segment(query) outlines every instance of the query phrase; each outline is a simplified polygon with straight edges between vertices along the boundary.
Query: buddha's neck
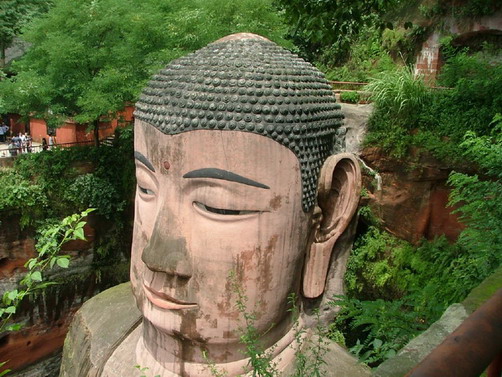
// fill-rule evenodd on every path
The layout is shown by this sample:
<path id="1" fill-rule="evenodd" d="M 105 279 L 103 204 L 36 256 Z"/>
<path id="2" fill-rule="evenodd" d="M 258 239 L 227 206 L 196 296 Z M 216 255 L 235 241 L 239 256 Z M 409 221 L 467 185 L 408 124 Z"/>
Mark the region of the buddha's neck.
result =
<path id="1" fill-rule="evenodd" d="M 229 377 L 245 374 L 252 369 L 248 364 L 249 359 L 245 353 L 245 345 L 238 343 L 212 344 L 203 344 L 168 335 L 157 330 L 150 322 L 143 320 L 143 333 L 138 342 L 136 349 L 136 363 L 149 369 L 149 373 L 153 376 L 158 374 L 166 377 L 183 376 L 197 377 L 210 375 L 209 364 L 221 372 L 225 371 Z M 295 341 L 302 328 L 302 324 L 293 327 L 289 320 L 280 326 L 276 326 L 272 329 L 260 340 L 260 344 L 264 345 L 272 356 L 275 364 L 280 361 L 278 368 L 288 365 L 294 360 L 295 346 Z"/>

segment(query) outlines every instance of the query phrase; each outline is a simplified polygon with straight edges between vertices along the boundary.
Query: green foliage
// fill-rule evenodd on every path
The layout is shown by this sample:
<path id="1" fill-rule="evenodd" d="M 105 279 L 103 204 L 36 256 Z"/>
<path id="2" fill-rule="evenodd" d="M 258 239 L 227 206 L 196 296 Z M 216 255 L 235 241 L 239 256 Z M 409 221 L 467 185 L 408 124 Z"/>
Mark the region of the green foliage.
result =
<path id="1" fill-rule="evenodd" d="M 494 118 L 492 136 L 477 136 L 472 132 L 466 133 L 464 142 L 460 145 L 463 149 L 465 156 L 477 163 L 483 173 L 489 176 L 482 179 L 477 175 L 471 175 L 455 172 L 451 173 L 448 182 L 453 188 L 450 197 L 450 205 L 460 206 L 454 211 L 460 215 L 460 220 L 468 226 L 462 232 L 458 241 L 469 253 L 465 256 L 472 265 L 468 271 L 471 279 L 477 276 L 485 277 L 502 263 L 502 205 L 499 200 L 502 196 L 502 116 L 498 113 Z"/>
<path id="2" fill-rule="evenodd" d="M 91 173 L 78 176 L 65 194 L 66 198 L 77 205 L 78 208 L 90 207 L 99 208 L 100 213 L 107 218 L 111 218 L 116 211 L 122 211 L 126 204 L 125 200 L 121 200 L 114 186 L 110 184 L 110 182 L 103 178 L 98 177 L 94 174 Z"/>
<path id="3" fill-rule="evenodd" d="M 473 18 L 485 16 L 493 14 L 496 10 L 501 8 L 500 2 L 496 0 L 471 0 L 463 1 L 460 5 L 453 1 L 436 0 L 427 2 L 425 5 L 420 5 L 420 11 L 425 18 L 430 19 L 438 19 L 447 15 L 449 15 L 459 19 L 466 18 Z"/>
<path id="4" fill-rule="evenodd" d="M 439 318 L 446 308 L 453 303 L 462 301 L 467 294 L 502 263 L 501 234 L 501 209 L 496 200 L 485 200 L 502 194 L 500 182 L 484 181 L 478 188 L 478 178 L 456 181 L 457 173 L 453 173 L 449 183 L 457 185 L 453 191 L 453 202 L 464 204 L 457 210 L 469 226 L 464 230 L 456 243 L 450 244 L 443 236 L 431 241 L 422 241 L 418 246 L 414 246 L 372 226 L 357 241 L 348 262 L 346 276 L 347 296 L 334 302 L 342 308 L 334 327 L 342 331 L 351 350 L 369 365 L 374 366 L 391 356 L 417 334 Z"/>
<path id="5" fill-rule="evenodd" d="M 6 369 L 0 372 L 0 377 L 4 376 L 10 372 L 11 372 L 11 369 Z M 4 362 L 0 362 L 0 368 L 1 368 L 7 363 L 5 360 Z"/>
<path id="6" fill-rule="evenodd" d="M 370 92 L 370 98 L 374 103 L 374 110 L 369 120 L 368 131 L 365 142 L 366 145 L 378 145 L 395 157 L 401 158 L 406 155 L 413 139 L 409 131 L 416 127 L 418 118 L 424 112 L 429 100 L 429 92 L 421 77 L 415 75 L 410 68 L 404 67 L 397 70 L 385 72 L 372 79 L 365 89 Z"/>
<path id="7" fill-rule="evenodd" d="M 359 103 L 360 99 L 360 96 L 358 92 L 354 91 L 350 92 L 341 92 L 340 95 L 340 100 L 343 102 L 351 103 L 355 104 Z"/>
<path id="8" fill-rule="evenodd" d="M 412 338 L 425 328 L 419 316 L 410 304 L 403 300 L 386 301 L 379 299 L 372 301 L 362 301 L 341 296 L 337 296 L 332 302 L 333 305 L 342 307 L 335 321 L 335 325 L 349 333 L 359 334 L 365 338 L 361 341 L 358 337 L 350 349 L 361 361 L 371 366 L 377 365 L 383 361 L 393 356 Z"/>
<path id="9" fill-rule="evenodd" d="M 396 298 L 401 296 L 402 292 L 401 288 L 396 285 L 396 272 L 394 267 L 388 261 L 391 257 L 391 253 L 396 252 L 397 250 L 409 247 L 409 245 L 403 241 L 399 240 L 387 233 L 383 233 L 372 225 L 365 234 L 356 240 L 352 253 L 347 265 L 347 271 L 345 275 L 345 282 L 348 295 L 362 298 L 368 300 L 375 299 L 381 297 L 391 299 Z"/>
<path id="10" fill-rule="evenodd" d="M 414 121 L 424 110 L 424 105 L 426 104 L 428 91 L 421 77 L 414 74 L 412 68 L 402 68 L 395 71 L 390 71 L 383 73 L 369 82 L 365 89 L 371 93 L 370 98 L 374 103 L 375 107 L 375 112 L 378 112 L 385 116 L 391 116 L 394 120 L 393 124 L 409 129 L 413 127 Z"/>
<path id="11" fill-rule="evenodd" d="M 289 44 L 282 39 L 285 29 L 279 14 L 272 8 L 270 0 L 246 0 L 232 3 L 221 0 L 189 0 L 184 2 L 148 0 L 138 2 L 134 0 L 86 0 L 75 2 L 55 0 L 54 5 L 44 18 L 37 18 L 23 36 L 32 45 L 21 61 L 16 64 L 17 76 L 0 85 L 6 108 L 23 115 L 34 114 L 56 124 L 69 116 L 82 123 L 91 122 L 121 109 L 124 103 L 135 101 L 146 81 L 153 73 L 173 59 L 199 48 L 227 34 L 243 31 L 260 33 L 282 44 Z"/>
<path id="12" fill-rule="evenodd" d="M 375 103 L 375 109 L 369 121 L 369 132 L 365 143 L 380 146 L 396 157 L 403 158 L 411 146 L 415 146 L 427 149 L 437 158 L 455 163 L 467 161 L 461 151 L 460 144 L 466 131 L 470 130 L 480 135 L 489 135 L 493 126 L 491 119 L 502 107 L 502 95 L 499 89 L 502 85 L 502 65 L 491 63 L 491 57 L 483 51 L 470 56 L 463 50 L 450 58 L 445 65 L 439 79 L 439 84 L 451 86 L 450 89 L 429 90 L 408 70 L 386 73 L 371 82 L 366 88 L 372 92 L 372 97 Z"/>
<path id="13" fill-rule="evenodd" d="M 324 64 L 345 59 L 352 43 L 358 36 L 359 32 L 364 25 L 372 26 L 379 23 L 381 15 L 388 9 L 400 2 L 399 0 L 385 1 L 379 0 L 365 1 L 329 0 L 325 1 L 309 0 L 279 0 L 280 7 L 284 10 L 286 19 L 290 26 L 290 35 L 292 39 L 299 48 L 302 54 L 310 60 L 316 60 Z"/>
<path id="14" fill-rule="evenodd" d="M 64 217 L 70 213 L 90 207 L 96 208 L 96 215 L 109 221 L 110 227 L 105 234 L 95 239 L 95 250 L 99 257 L 112 257 L 122 251 L 126 252 L 128 244 L 128 212 L 132 200 L 135 182 L 134 163 L 132 156 L 132 129 L 119 129 L 113 147 L 75 147 L 67 149 L 56 149 L 39 153 L 25 154 L 18 157 L 12 169 L 6 169 L 0 177 L 0 210 L 9 210 L 14 213 L 21 213 L 21 226 L 34 226 L 49 219 Z"/>
<path id="15" fill-rule="evenodd" d="M 124 136 L 118 136 L 115 147 L 105 147 L 97 148 L 88 146 L 65 149 L 56 149 L 46 152 L 21 155 L 15 162 L 14 169 L 16 176 L 23 177 L 25 186 L 37 188 L 47 199 L 48 203 L 45 207 L 46 211 L 42 216 L 36 218 L 40 220 L 48 217 L 56 217 L 66 212 L 91 206 L 95 208 L 97 213 L 110 219 L 114 213 L 119 213 L 123 211 L 125 202 L 130 199 L 134 183 L 134 165 L 132 159 L 132 133 L 127 129 Z M 92 169 L 91 173 L 84 174 L 80 171 Z"/>
<path id="16" fill-rule="evenodd" d="M 24 26 L 28 23 L 35 17 L 47 11 L 51 4 L 51 1 L 41 0 L 3 0 L 0 4 L 0 42 L 1 62 L 0 66 L 3 68 L 5 61 L 5 51 L 12 43 L 15 37 L 20 34 Z"/>
<path id="17" fill-rule="evenodd" d="M 324 59 L 320 58 L 321 61 L 327 60 L 325 65 L 320 65 L 321 70 L 326 71 L 327 78 L 331 80 L 342 81 L 347 81 L 366 82 L 369 78 L 374 76 L 383 71 L 394 70 L 396 66 L 388 51 L 383 47 L 381 31 L 377 26 L 363 26 L 355 40 L 351 44 L 350 49 L 347 53 L 347 59 L 341 64 L 334 66 L 334 61 L 327 57 Z M 328 54 L 330 50 L 325 53 Z"/>
<path id="18" fill-rule="evenodd" d="M 4 292 L 2 296 L 2 300 L 0 304 L 0 332 L 16 330 L 20 328 L 19 324 L 9 324 L 19 305 L 24 298 L 30 296 L 34 291 L 42 289 L 54 283 L 43 280 L 43 274 L 46 270 L 51 269 L 56 265 L 63 269 L 69 267 L 69 255 L 59 255 L 62 245 L 69 241 L 78 239 L 85 240 L 83 228 L 86 223 L 83 219 L 94 209 L 89 209 L 79 214 L 75 214 L 67 217 L 60 222 L 46 227 L 39 231 L 39 237 L 36 246 L 37 256 L 28 260 L 24 266 L 29 270 L 20 281 L 19 286 L 24 288 Z"/>
<path id="19" fill-rule="evenodd" d="M 502 64 L 490 64 L 490 57 L 486 56 L 481 52 L 471 56 L 463 52 L 449 60 L 445 65 L 439 78 L 439 84 L 451 87 L 453 89 L 434 92 L 427 110 L 418 120 L 418 124 L 421 129 L 432 131 L 439 135 L 447 137 L 457 144 L 461 142 L 466 131 L 470 130 L 482 135 L 489 135 L 492 127 L 491 121 L 493 117 L 502 107 L 502 95 L 499 89 L 502 84 Z"/>
<path id="20" fill-rule="evenodd" d="M 47 208 L 49 200 L 41 185 L 33 184 L 27 180 L 16 170 L 8 168 L 0 169 L 0 211 L 15 210 L 21 214 L 20 223 L 21 227 L 25 227 L 34 224 L 34 219 L 42 217 Z"/>

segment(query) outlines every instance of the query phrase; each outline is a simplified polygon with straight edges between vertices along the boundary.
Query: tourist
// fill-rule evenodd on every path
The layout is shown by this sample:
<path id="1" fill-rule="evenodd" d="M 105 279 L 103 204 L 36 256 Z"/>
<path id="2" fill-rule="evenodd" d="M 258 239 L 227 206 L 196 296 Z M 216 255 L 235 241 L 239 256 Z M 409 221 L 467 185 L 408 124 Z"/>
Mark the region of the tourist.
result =
<path id="1" fill-rule="evenodd" d="M 20 132 L 19 134 L 20 142 L 20 153 L 26 153 L 26 133 L 24 134 Z"/>
<path id="2" fill-rule="evenodd" d="M 49 149 L 50 151 L 56 144 L 56 140 L 55 136 L 51 135 L 49 137 L 49 143 L 48 141 Z"/>
<path id="3" fill-rule="evenodd" d="M 25 133 L 25 146 L 27 154 L 32 152 L 32 140 L 31 136 L 27 133 Z"/>
<path id="4" fill-rule="evenodd" d="M 13 157 L 17 156 L 18 150 L 18 146 L 16 142 L 15 143 L 14 139 L 13 137 L 10 141 L 9 146 L 8 144 L 8 149 L 11 157 Z"/>
<path id="5" fill-rule="evenodd" d="M 19 136 L 14 134 L 14 135 L 11 140 L 11 141 L 16 147 L 18 152 L 21 153 L 21 140 Z M 17 151 L 16 154 L 17 156 Z"/>
<path id="6" fill-rule="evenodd" d="M 0 126 L 0 142 L 5 142 L 6 140 L 6 136 L 8 128 L 3 122 Z"/>

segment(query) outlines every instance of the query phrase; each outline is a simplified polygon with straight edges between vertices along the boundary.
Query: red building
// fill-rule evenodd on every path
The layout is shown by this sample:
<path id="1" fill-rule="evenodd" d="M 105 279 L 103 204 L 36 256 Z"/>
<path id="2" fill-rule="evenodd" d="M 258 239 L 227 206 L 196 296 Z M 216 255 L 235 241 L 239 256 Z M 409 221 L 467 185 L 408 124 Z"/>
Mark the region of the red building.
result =
<path id="1" fill-rule="evenodd" d="M 87 124 L 80 124 L 68 119 L 64 124 L 57 128 L 51 130 L 47 126 L 44 119 L 30 118 L 29 125 L 21 121 L 19 114 L 9 114 L 9 123 L 11 135 L 28 132 L 34 141 L 41 143 L 43 138 L 48 139 L 51 132 L 55 133 L 57 144 L 73 143 L 94 141 L 94 130 Z M 122 127 L 133 122 L 133 116 L 134 106 L 126 106 L 122 111 L 118 112 L 114 119 L 105 121 L 105 120 L 99 122 L 99 139 L 101 140 L 112 135 L 117 127 Z"/>

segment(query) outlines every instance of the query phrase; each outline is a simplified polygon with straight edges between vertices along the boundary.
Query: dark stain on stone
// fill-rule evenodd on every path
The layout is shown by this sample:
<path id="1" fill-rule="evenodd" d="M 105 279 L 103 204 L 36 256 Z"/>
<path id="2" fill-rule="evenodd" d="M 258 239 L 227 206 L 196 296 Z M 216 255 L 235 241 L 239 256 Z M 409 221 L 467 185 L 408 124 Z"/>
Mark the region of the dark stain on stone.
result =
<path id="1" fill-rule="evenodd" d="M 273 210 L 277 210 L 281 205 L 282 199 L 280 195 L 276 195 L 270 202 L 269 204 L 270 206 Z"/>

